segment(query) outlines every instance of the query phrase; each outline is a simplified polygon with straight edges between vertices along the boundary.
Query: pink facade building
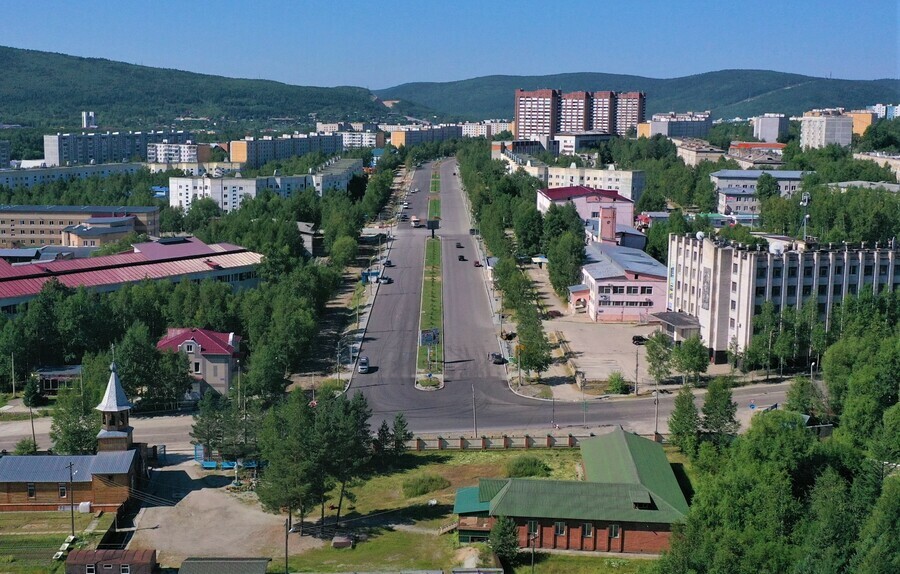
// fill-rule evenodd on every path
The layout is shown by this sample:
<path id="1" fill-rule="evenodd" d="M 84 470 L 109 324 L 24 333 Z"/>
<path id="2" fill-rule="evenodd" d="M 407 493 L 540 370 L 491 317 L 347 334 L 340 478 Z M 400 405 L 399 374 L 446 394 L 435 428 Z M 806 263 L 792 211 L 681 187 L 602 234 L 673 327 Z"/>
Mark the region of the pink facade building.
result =
<path id="1" fill-rule="evenodd" d="M 612 190 L 593 189 L 585 186 L 573 186 L 569 187 L 551 188 L 539 190 L 537 194 L 537 210 L 545 215 L 551 204 L 564 205 L 570 202 L 574 204 L 582 220 L 586 221 L 600 218 L 602 209 L 606 207 L 615 207 L 616 213 L 616 224 L 631 227 L 634 223 L 634 202 Z"/>
<path id="2" fill-rule="evenodd" d="M 649 319 L 649 314 L 666 310 L 666 284 L 667 268 L 641 250 L 613 244 L 590 243 L 586 248 L 587 263 L 582 268 L 583 284 L 570 287 L 570 306 L 577 311 L 586 311 L 591 319 L 598 322 L 620 323 L 625 322 L 643 323 Z"/>
<path id="3" fill-rule="evenodd" d="M 231 333 L 221 333 L 203 329 L 187 328 L 170 328 L 165 336 L 157 344 L 157 349 L 161 351 L 181 352 L 187 355 L 190 375 L 196 382 L 193 391 L 202 396 L 207 389 L 211 388 L 222 395 L 227 395 L 239 370 L 238 360 L 241 337 Z"/>

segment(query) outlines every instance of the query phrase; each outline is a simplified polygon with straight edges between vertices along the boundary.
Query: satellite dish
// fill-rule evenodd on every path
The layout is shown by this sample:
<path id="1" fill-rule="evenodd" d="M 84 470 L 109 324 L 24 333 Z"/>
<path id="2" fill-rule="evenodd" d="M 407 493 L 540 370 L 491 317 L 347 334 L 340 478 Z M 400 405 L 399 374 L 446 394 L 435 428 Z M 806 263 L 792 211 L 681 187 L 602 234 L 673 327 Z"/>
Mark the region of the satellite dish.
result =
<path id="1" fill-rule="evenodd" d="M 696 239 L 701 240 L 702 240 L 706 237 L 705 236 L 704 232 L 700 231 L 699 230 L 696 234 Z"/>

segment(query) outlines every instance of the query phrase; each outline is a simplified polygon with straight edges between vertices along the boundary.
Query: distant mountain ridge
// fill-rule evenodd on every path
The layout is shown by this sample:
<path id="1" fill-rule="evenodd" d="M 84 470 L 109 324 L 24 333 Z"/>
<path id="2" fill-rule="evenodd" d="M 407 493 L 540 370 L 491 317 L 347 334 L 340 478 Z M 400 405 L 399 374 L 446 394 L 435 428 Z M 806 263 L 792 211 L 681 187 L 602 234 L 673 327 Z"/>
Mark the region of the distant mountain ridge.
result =
<path id="1" fill-rule="evenodd" d="M 514 76 L 494 75 L 452 82 L 409 83 L 373 92 L 381 98 L 413 102 L 445 115 L 471 119 L 512 118 L 514 114 L 514 91 L 518 88 L 529 90 L 548 88 L 560 89 L 565 92 L 580 90 L 642 91 L 647 94 L 647 114 L 671 111 L 697 111 L 710 110 L 715 118 L 747 117 L 767 112 L 778 112 L 795 115 L 816 107 L 834 107 L 857 108 L 876 103 L 893 103 L 900 100 L 900 79 L 864 80 L 837 80 L 763 70 L 723 70 L 672 79 L 659 79 L 636 76 L 586 72 L 539 76 Z"/>

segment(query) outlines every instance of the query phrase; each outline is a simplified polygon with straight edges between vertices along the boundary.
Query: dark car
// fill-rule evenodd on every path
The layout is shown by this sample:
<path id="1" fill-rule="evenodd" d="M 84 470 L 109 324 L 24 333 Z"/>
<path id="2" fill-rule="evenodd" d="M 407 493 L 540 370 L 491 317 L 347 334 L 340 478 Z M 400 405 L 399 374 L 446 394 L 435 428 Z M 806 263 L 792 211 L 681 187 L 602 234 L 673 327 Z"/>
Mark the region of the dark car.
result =
<path id="1" fill-rule="evenodd" d="M 644 345 L 648 340 L 647 338 L 641 335 L 634 335 L 632 338 L 632 343 L 639 346 Z"/>
<path id="2" fill-rule="evenodd" d="M 505 363 L 506 361 L 502 354 L 495 352 L 489 354 L 489 358 L 492 364 L 501 365 Z"/>
<path id="3" fill-rule="evenodd" d="M 455 246 L 457 247 L 455 248 L 463 248 L 463 246 L 461 242 L 456 242 Z"/>
<path id="4" fill-rule="evenodd" d="M 459 255 L 458 258 L 459 261 L 466 261 L 466 259 L 464 255 Z"/>
<path id="5" fill-rule="evenodd" d="M 386 259 L 384 262 L 384 267 L 393 267 L 393 264 L 391 260 L 390 259 Z"/>
<path id="6" fill-rule="evenodd" d="M 477 259 L 474 263 L 474 267 L 481 267 L 483 266 L 481 262 L 478 260 Z"/>
<path id="7" fill-rule="evenodd" d="M 388 284 L 393 283 L 393 282 L 392 278 L 385 276 L 381 276 L 383 277 L 379 277 L 378 282 L 382 284 Z"/>

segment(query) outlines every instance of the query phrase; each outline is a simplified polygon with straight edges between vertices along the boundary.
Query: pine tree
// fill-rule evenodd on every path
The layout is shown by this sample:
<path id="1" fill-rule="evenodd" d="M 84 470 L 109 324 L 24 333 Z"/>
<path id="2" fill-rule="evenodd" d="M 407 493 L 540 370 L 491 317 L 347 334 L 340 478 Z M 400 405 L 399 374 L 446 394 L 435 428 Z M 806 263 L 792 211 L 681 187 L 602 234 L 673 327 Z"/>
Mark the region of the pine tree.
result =
<path id="1" fill-rule="evenodd" d="M 514 561 L 518 554 L 518 536 L 516 526 L 513 520 L 503 516 L 497 518 L 489 534 L 489 545 L 498 558 L 506 564 L 510 564 Z"/>
<path id="2" fill-rule="evenodd" d="M 718 376 L 709 385 L 702 410 L 703 416 L 702 426 L 705 433 L 711 436 L 713 442 L 720 446 L 725 444 L 729 441 L 731 436 L 735 435 L 739 429 L 739 425 L 736 419 L 736 404 L 732 399 L 732 395 L 727 379 Z"/>
<path id="3" fill-rule="evenodd" d="M 23 404 L 30 408 L 37 407 L 44 403 L 44 398 L 41 394 L 38 378 L 35 376 L 30 376 L 26 384 L 23 393 Z"/>
<path id="4" fill-rule="evenodd" d="M 408 449 L 407 442 L 413 438 L 413 434 L 409 429 L 404 413 L 400 412 L 395 416 L 391 433 L 393 442 L 391 450 L 392 455 L 395 459 L 399 459 Z"/>
<path id="5" fill-rule="evenodd" d="M 700 417 L 695 402 L 694 394 L 689 386 L 683 386 L 676 396 L 674 403 L 674 409 L 668 421 L 670 441 L 688 456 L 692 458 L 696 454 L 698 437 L 700 426 Z"/>

